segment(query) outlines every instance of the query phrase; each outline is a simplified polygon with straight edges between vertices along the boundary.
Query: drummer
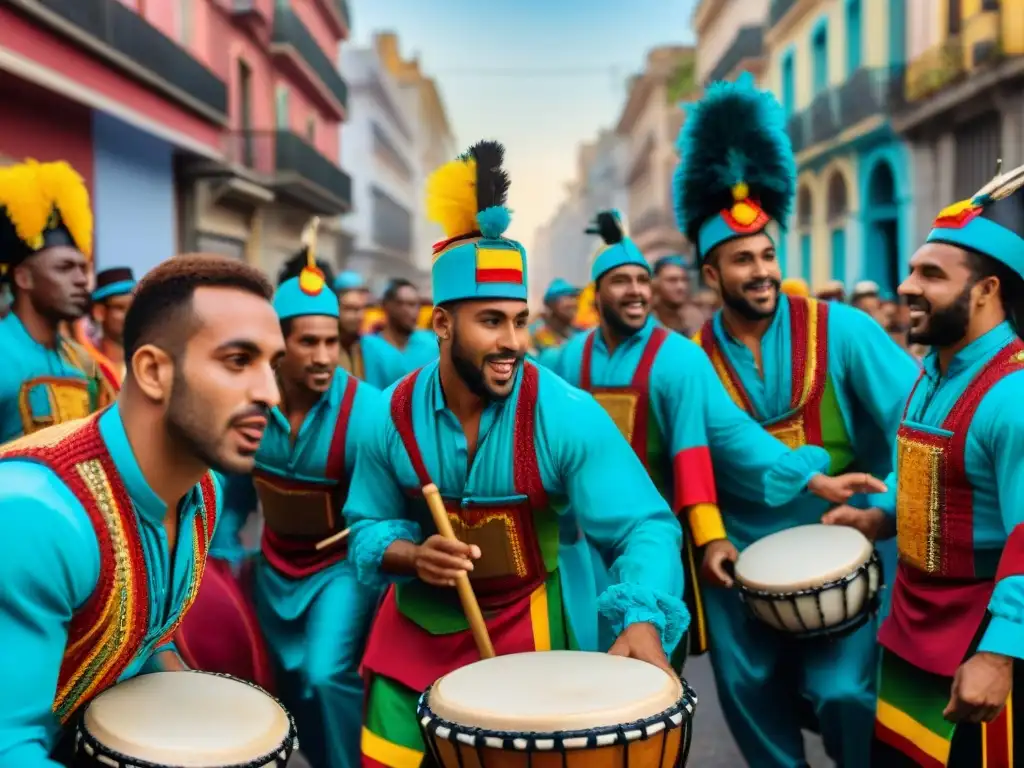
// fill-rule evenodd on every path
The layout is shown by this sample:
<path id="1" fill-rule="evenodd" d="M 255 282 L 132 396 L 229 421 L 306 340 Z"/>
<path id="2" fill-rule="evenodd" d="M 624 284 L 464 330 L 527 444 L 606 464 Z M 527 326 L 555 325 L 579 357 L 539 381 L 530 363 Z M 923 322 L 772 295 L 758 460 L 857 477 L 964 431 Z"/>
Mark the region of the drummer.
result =
<path id="1" fill-rule="evenodd" d="M 370 412 L 380 392 L 338 367 L 339 349 L 338 303 L 325 274 L 314 259 L 315 238 L 312 224 L 301 252 L 305 267 L 279 286 L 273 302 L 285 340 L 285 353 L 278 367 L 282 405 L 271 409 L 267 431 L 256 457 L 255 483 L 249 478 L 232 479 L 229 500 L 243 502 L 247 496 L 237 485 L 244 483 L 258 492 L 264 516 L 262 552 L 255 569 L 254 602 L 277 671 L 281 698 L 296 719 L 303 751 L 313 765 L 325 768 L 354 768 L 358 766 L 363 687 L 358 668 L 368 628 L 380 591 L 359 586 L 352 561 L 346 559 L 346 541 L 318 551 L 315 543 L 342 529 L 339 513 L 355 458 L 354 448 L 365 430 L 365 414 Z"/>
<path id="2" fill-rule="evenodd" d="M 352 525 L 351 556 L 362 580 L 371 585 L 394 584 L 378 612 L 363 663 L 371 678 L 362 745 L 365 766 L 415 766 L 424 752 L 414 708 L 419 694 L 440 676 L 479 659 L 452 586 L 458 573 L 471 571 L 497 654 L 567 648 L 575 643 L 575 616 L 596 618 L 599 608 L 618 636 L 610 652 L 647 661 L 669 671 L 668 658 L 689 622 L 682 596 L 679 525 L 613 423 L 592 398 L 565 384 L 553 372 L 523 360 L 529 345 L 526 258 L 522 245 L 504 237 L 511 215 L 504 205 L 509 181 L 501 166 L 503 147 L 483 141 L 460 158 L 438 169 L 428 181 L 428 214 L 444 227 L 448 240 L 437 245 L 433 265 L 434 329 L 441 341 L 440 358 L 385 393 L 359 456 L 345 512 Z M 578 525 L 612 562 L 616 582 L 597 599 L 589 572 L 563 569 L 558 556 L 560 526 L 574 537 Z M 421 487 L 435 482 L 446 499 L 459 542 L 451 542 L 422 527 Z M 475 206 L 462 203 L 466 186 L 476 187 Z"/>
<path id="3" fill-rule="evenodd" d="M 279 401 L 273 368 L 284 346 L 270 300 L 272 288 L 259 272 L 235 260 L 214 256 L 181 256 L 158 265 L 140 283 L 125 322 L 126 379 L 117 403 L 96 417 L 52 427 L 5 446 L 0 461 L 0 511 L 5 533 L 0 539 L 0 633 L 5 647 L 0 659 L 4 693 L 0 700 L 0 763 L 21 768 L 54 765 L 47 757 L 58 739 L 60 726 L 97 693 L 141 672 L 148 662 L 167 668 L 181 667 L 168 642 L 190 603 L 203 572 L 209 539 L 215 526 L 220 494 L 209 470 L 250 471 L 269 409 Z"/>
<path id="4" fill-rule="evenodd" d="M 695 624 L 689 640 L 692 653 L 706 651 L 706 635 L 696 584 L 695 549 L 724 536 L 712 469 L 712 456 L 736 472 L 738 493 L 759 504 L 782 504 L 801 493 L 804 488 L 833 501 L 846 501 L 864 480 L 862 473 L 835 479 L 821 473 L 828 468 L 828 455 L 819 448 L 807 447 L 795 452 L 771 436 L 731 401 L 702 350 L 690 341 L 660 325 L 651 313 L 652 275 L 650 266 L 633 241 L 625 235 L 618 211 L 599 212 L 591 232 L 601 236 L 605 244 L 593 263 L 591 277 L 596 288 L 600 326 L 565 343 L 555 370 L 569 383 L 591 392 L 605 406 L 676 513 L 689 523 L 685 561 L 688 567 L 687 602 Z M 675 658 L 676 667 L 681 669 L 682 651 Z M 620 407 L 624 399 L 633 405 Z"/>
<path id="5" fill-rule="evenodd" d="M 925 244 L 911 257 L 910 275 L 898 289 L 911 309 L 910 343 L 931 346 L 921 377 L 908 400 L 898 438 L 899 468 L 887 494 L 874 498 L 879 507 L 866 511 L 838 507 L 825 521 L 855 525 L 871 538 L 893 536 L 898 526 L 899 564 L 889 614 L 878 636 L 883 646 L 877 712 L 874 765 L 897 768 L 922 765 L 955 768 L 1019 764 L 1024 758 L 1024 721 L 1016 697 L 1024 688 L 1024 468 L 1024 413 L 1020 406 L 1024 388 L 1024 194 L 1017 190 L 1024 176 L 1022 166 L 968 200 L 949 206 L 939 214 Z"/>
<path id="6" fill-rule="evenodd" d="M 795 165 L 781 107 L 771 94 L 756 89 L 748 75 L 737 82 L 713 84 L 689 113 L 678 141 L 683 164 L 675 176 L 680 229 L 695 243 L 705 282 L 721 294 L 723 305 L 697 336 L 730 396 L 770 432 L 791 447 L 814 445 L 825 447 L 830 459 L 829 473 L 864 472 L 883 478 L 890 469 L 891 445 L 906 396 L 917 376 L 914 364 L 869 317 L 838 303 L 825 303 L 794 295 L 780 296 L 781 274 L 774 241 L 764 230 L 773 220 L 784 227 L 795 190 Z M 828 504 L 805 495 L 778 509 L 752 504 L 740 492 L 744 469 L 716 463 L 716 479 L 725 527 L 705 545 L 703 573 L 713 587 L 704 591 L 713 666 L 726 719 L 747 761 L 756 766 L 787 768 L 805 763 L 799 711 L 802 697 L 812 703 L 827 751 L 838 764 L 867 766 L 874 707 L 875 627 L 871 622 L 839 641 L 801 641 L 798 652 L 787 640 L 749 619 L 725 566 L 754 541 L 782 529 L 819 521 Z M 783 659 L 795 657 L 798 668 L 788 675 Z"/>

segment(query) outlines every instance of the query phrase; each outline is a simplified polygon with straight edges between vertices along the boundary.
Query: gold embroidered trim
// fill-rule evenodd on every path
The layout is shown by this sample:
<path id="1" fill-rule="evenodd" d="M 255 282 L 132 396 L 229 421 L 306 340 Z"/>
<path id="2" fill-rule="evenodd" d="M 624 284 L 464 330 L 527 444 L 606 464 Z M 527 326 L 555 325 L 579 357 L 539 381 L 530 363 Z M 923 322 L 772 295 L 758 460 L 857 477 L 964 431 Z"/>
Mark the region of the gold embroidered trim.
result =
<path id="1" fill-rule="evenodd" d="M 509 576 L 509 564 L 515 576 L 523 578 L 529 575 L 523 546 L 516 521 L 511 513 L 497 511 L 485 514 L 480 520 L 470 524 L 459 515 L 449 512 L 449 518 L 456 536 L 459 540 L 467 544 L 475 544 L 481 548 L 482 558 L 475 563 L 471 577 L 481 578 Z M 506 562 L 500 562 L 499 554 L 503 548 Z"/>
<path id="2" fill-rule="evenodd" d="M 802 417 L 794 419 L 790 419 L 776 425 L 766 425 L 765 430 L 789 448 L 794 450 L 803 447 L 806 443 L 806 436 Z"/>
<path id="3" fill-rule="evenodd" d="M 900 558 L 923 572 L 934 573 L 939 570 L 941 562 L 941 467 L 943 459 L 943 451 L 941 447 L 901 436 L 897 438 L 897 542 Z"/>
<path id="4" fill-rule="evenodd" d="M 18 397 L 18 406 L 24 433 L 30 434 L 50 426 L 87 417 L 92 411 L 88 382 L 84 380 L 67 377 L 36 377 L 22 382 Z M 31 410 L 31 392 L 38 387 L 44 389 L 48 401 L 49 415 L 37 417 Z"/>
<path id="5" fill-rule="evenodd" d="M 639 396 L 634 392 L 595 392 L 593 395 L 597 401 L 606 411 L 628 442 L 632 443 L 636 419 L 636 413 Z"/>

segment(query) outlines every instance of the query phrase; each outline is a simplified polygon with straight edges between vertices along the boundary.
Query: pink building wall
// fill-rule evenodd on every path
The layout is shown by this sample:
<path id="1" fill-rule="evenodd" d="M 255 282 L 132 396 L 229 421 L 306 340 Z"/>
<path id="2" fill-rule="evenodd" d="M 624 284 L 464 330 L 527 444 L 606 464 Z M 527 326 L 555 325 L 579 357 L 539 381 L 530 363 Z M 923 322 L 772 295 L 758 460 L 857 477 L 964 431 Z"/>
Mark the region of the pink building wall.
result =
<path id="1" fill-rule="evenodd" d="M 291 0 L 291 6 L 293 10 L 311 33 L 329 60 L 336 63 L 338 59 L 339 42 L 334 36 L 328 25 L 329 23 L 323 12 L 321 2 L 331 2 L 331 0 Z"/>

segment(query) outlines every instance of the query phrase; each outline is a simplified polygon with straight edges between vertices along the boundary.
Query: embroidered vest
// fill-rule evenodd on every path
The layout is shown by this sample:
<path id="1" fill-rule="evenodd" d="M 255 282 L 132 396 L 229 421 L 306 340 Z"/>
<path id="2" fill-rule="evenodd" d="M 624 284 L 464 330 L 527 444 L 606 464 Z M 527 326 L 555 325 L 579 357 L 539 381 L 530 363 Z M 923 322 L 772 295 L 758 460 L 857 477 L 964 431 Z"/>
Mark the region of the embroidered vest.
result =
<path id="1" fill-rule="evenodd" d="M 482 557 L 475 564 L 470 577 L 481 606 L 486 609 L 509 605 L 534 591 L 557 566 L 557 519 L 550 512 L 547 492 L 544 488 L 535 450 L 535 421 L 539 376 L 534 364 L 525 361 L 516 407 L 513 443 L 513 472 L 515 492 L 526 498 L 520 503 L 493 504 L 463 503 L 463 499 L 447 498 L 445 503 L 454 532 L 461 542 L 480 546 Z M 414 432 L 412 397 L 419 369 L 402 380 L 393 393 L 391 404 L 392 419 L 412 464 L 420 487 L 405 488 L 407 496 L 420 502 L 422 487 L 432 482 Z M 436 531 L 431 523 L 423 530 Z M 542 546 L 553 541 L 554 546 Z"/>
<path id="2" fill-rule="evenodd" d="M 71 491 L 89 516 L 99 543 L 100 576 L 92 596 L 72 617 L 52 709 L 62 724 L 91 699 L 117 682 L 146 640 L 150 618 L 147 567 L 132 502 L 101 435 L 96 414 L 88 419 L 62 424 L 13 441 L 0 449 L 0 460 L 29 459 L 46 465 Z M 216 492 L 212 476 L 207 474 L 200 483 L 204 505 L 203 513 L 196 516 L 193 534 L 194 563 L 192 585 L 176 619 L 163 635 L 158 645 L 169 640 L 194 600 L 203 575 L 208 547 L 216 524 Z"/>
<path id="3" fill-rule="evenodd" d="M 84 378 L 72 376 L 36 376 L 22 382 L 18 395 L 18 407 L 24 435 L 29 435 L 48 427 L 82 419 L 112 403 L 116 393 L 106 380 L 101 369 L 86 349 L 77 343 L 62 338 L 60 342 L 63 355 L 71 365 L 83 372 Z M 46 395 L 47 409 L 45 414 L 36 413 L 32 406 L 32 393 L 39 389 Z"/>
<path id="4" fill-rule="evenodd" d="M 355 376 L 348 376 L 325 463 L 325 481 L 317 483 L 294 479 L 263 469 L 254 469 L 253 476 L 265 523 L 261 540 L 261 550 L 267 561 L 281 573 L 292 578 L 302 578 L 343 560 L 347 552 L 347 541 L 343 540 L 322 550 L 316 550 L 316 544 L 346 526 L 341 512 L 348 489 L 350 480 L 345 470 L 345 454 L 349 425 L 359 381 Z"/>
<path id="5" fill-rule="evenodd" d="M 821 406 L 828 380 L 828 303 L 797 297 L 789 297 L 791 345 L 791 393 L 788 413 L 776 419 L 768 419 L 755 408 L 738 374 L 729 361 L 714 332 L 713 320 L 708 320 L 699 332 L 697 340 L 709 357 L 720 379 L 734 402 L 762 424 L 767 431 L 793 450 L 806 445 L 823 446 Z"/>

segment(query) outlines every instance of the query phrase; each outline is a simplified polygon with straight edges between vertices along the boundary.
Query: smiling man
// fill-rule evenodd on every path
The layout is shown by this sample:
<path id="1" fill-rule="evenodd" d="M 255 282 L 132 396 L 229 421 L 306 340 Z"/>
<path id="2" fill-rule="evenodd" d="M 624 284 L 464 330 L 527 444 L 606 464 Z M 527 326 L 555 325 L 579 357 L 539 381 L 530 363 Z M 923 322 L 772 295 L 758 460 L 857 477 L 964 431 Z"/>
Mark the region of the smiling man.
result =
<path id="1" fill-rule="evenodd" d="M 910 259 L 910 275 L 898 289 L 910 306 L 909 342 L 931 346 L 919 380 L 907 402 L 896 444 L 898 463 L 889 493 L 876 499 L 878 506 L 868 511 L 840 508 L 832 512 L 828 521 L 856 526 L 872 538 L 896 535 L 899 559 L 890 612 L 878 636 L 883 647 L 873 765 L 969 767 L 1018 764 L 1024 756 L 1024 720 L 1016 697 L 1024 682 L 1024 417 L 1020 405 L 1024 384 L 1024 344 L 1020 337 L 1024 313 L 1024 195 L 1018 191 L 1024 181 L 1024 166 L 995 179 L 975 195 L 940 212 L 925 243 Z"/>
<path id="2" fill-rule="evenodd" d="M 440 359 L 404 379 L 378 402 L 373 427 L 360 451 L 345 512 L 352 524 L 352 552 L 361 580 L 370 585 L 391 584 L 375 622 L 363 662 L 371 681 L 362 744 L 364 768 L 417 766 L 424 749 L 415 713 L 417 696 L 442 675 L 479 659 L 453 588 L 457 574 L 468 571 L 498 654 L 569 648 L 580 638 L 576 618 L 595 623 L 599 608 L 618 637 L 610 651 L 668 668 L 668 657 L 689 622 L 681 596 L 680 528 L 627 444 L 595 400 L 562 382 L 554 373 L 523 360 L 529 345 L 526 258 L 522 245 L 503 236 L 510 222 L 502 146 L 484 141 L 428 179 L 428 215 L 443 226 L 448 240 L 436 246 L 433 263 L 434 331 L 441 340 Z M 565 565 L 559 555 L 559 531 L 585 530 L 613 565 L 616 581 L 599 597 L 594 592 L 592 573 Z M 458 542 L 439 537 L 424 506 L 421 488 L 434 482 L 445 498 Z"/>
<path id="3" fill-rule="evenodd" d="M 273 368 L 284 347 L 270 300 L 272 288 L 257 270 L 221 256 L 181 256 L 158 265 L 141 282 L 125 323 L 126 379 L 116 404 L 93 417 L 51 427 L 10 443 L 0 451 L 0 578 L 4 586 L 0 617 L 5 652 L 0 655 L 0 674 L 5 686 L 0 702 L 0 765 L 4 768 L 57 768 L 51 752 L 81 707 L 102 691 L 149 668 L 181 668 L 170 639 L 196 595 L 222 497 L 211 471 L 244 472 L 251 470 L 269 410 L 279 401 Z"/>
<path id="4" fill-rule="evenodd" d="M 697 336 L 731 398 L 773 435 L 790 447 L 816 446 L 827 454 L 827 473 L 888 474 L 891 449 L 905 399 L 916 377 L 916 366 L 866 314 L 845 306 L 780 294 L 781 272 L 773 240 L 764 230 L 774 220 L 784 228 L 796 187 L 795 165 L 781 105 L 746 74 L 734 83 L 720 82 L 708 87 L 702 100 L 690 108 L 679 139 L 680 165 L 675 177 L 678 226 L 696 246 L 704 280 L 719 292 L 723 305 Z M 713 666 L 725 717 L 748 763 L 766 768 L 787 768 L 804 764 L 801 711 L 805 698 L 812 704 L 828 752 L 837 763 L 848 766 L 870 766 L 870 741 L 874 714 L 875 624 L 873 618 L 840 638 L 793 641 L 754 621 L 734 590 L 725 565 L 755 541 L 778 531 L 820 521 L 829 504 L 806 494 L 777 509 L 755 504 L 738 492 L 744 469 L 716 463 L 716 478 L 724 528 L 704 543 L 703 574 L 710 587 L 703 590 Z"/>
<path id="5" fill-rule="evenodd" d="M 83 315 L 89 306 L 88 277 L 92 247 L 93 222 L 88 193 L 80 176 L 64 162 L 40 164 L 30 160 L 22 164 L 0 169 L 0 268 L 14 298 L 10 313 L 0 323 L 0 346 L 5 352 L 5 363 L 0 369 L 0 444 L 51 425 L 87 416 L 112 400 L 115 393 L 86 349 L 59 333 L 61 323 L 72 323 Z"/>

